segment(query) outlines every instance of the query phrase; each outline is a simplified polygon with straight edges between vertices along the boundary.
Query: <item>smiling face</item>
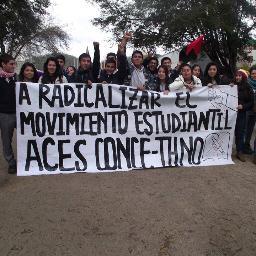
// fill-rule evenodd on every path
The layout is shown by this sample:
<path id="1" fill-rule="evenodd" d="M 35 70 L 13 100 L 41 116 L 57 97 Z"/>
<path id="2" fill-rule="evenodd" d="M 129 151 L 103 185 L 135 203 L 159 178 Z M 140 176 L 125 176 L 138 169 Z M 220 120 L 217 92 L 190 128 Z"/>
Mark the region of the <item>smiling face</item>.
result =
<path id="1" fill-rule="evenodd" d="M 160 81 L 165 81 L 166 79 L 166 74 L 164 68 L 160 67 L 158 71 L 158 76 Z"/>
<path id="2" fill-rule="evenodd" d="M 167 68 L 170 72 L 172 64 L 171 60 L 167 59 L 163 61 L 162 65 L 166 67 L 167 67 Z"/>
<path id="3" fill-rule="evenodd" d="M 185 81 L 191 80 L 192 76 L 192 71 L 190 67 L 188 66 L 184 66 L 181 71 L 181 73 Z"/>
<path id="4" fill-rule="evenodd" d="M 235 78 L 236 82 L 239 83 L 241 82 L 243 78 L 241 74 L 237 74 Z"/>
<path id="5" fill-rule="evenodd" d="M 153 59 L 151 60 L 150 61 L 148 65 L 149 70 L 152 72 L 156 71 L 158 63 L 157 64 L 157 60 Z"/>
<path id="6" fill-rule="evenodd" d="M 26 81 L 31 81 L 33 78 L 35 74 L 34 75 L 34 71 L 32 67 L 31 66 L 27 66 L 24 70 L 23 74 L 25 82 Z"/>
<path id="7" fill-rule="evenodd" d="M 68 67 L 67 69 L 67 73 L 70 77 L 71 76 L 75 73 L 75 71 L 73 67 Z"/>
<path id="8" fill-rule="evenodd" d="M 140 67 L 142 65 L 143 61 L 143 56 L 139 53 L 135 53 L 134 55 L 133 53 L 132 60 L 131 58 L 133 64 L 134 64 L 135 67 Z"/>
<path id="9" fill-rule="evenodd" d="M 107 63 L 105 69 L 107 74 L 109 75 L 113 74 L 116 68 L 116 65 L 113 63 Z"/>
<path id="10" fill-rule="evenodd" d="M 54 75 L 56 71 L 57 67 L 55 62 L 50 60 L 47 65 L 47 68 L 49 75 Z"/>

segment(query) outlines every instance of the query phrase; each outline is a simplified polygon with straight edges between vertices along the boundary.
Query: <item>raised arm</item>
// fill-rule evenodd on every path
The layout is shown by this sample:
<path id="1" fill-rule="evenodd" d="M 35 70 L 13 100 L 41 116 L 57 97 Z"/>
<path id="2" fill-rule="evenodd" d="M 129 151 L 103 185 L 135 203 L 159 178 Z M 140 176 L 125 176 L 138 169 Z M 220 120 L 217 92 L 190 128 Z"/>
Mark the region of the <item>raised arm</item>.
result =
<path id="1" fill-rule="evenodd" d="M 132 35 L 132 33 L 128 32 L 126 32 L 119 45 L 118 46 L 117 58 L 118 66 L 118 73 L 119 79 L 123 81 L 128 74 L 129 72 L 129 66 L 126 55 L 126 48 L 127 42 L 131 39 Z"/>
<path id="2" fill-rule="evenodd" d="M 123 37 L 119 45 L 118 46 L 118 52 L 123 53 L 121 54 L 126 54 L 126 46 L 129 40 L 131 40 L 132 36 L 132 33 L 130 32 L 126 32 Z"/>
<path id="3" fill-rule="evenodd" d="M 93 75 L 94 80 L 97 81 L 99 75 L 100 69 L 100 54 L 99 43 L 97 42 L 93 42 L 94 48 L 94 56 L 92 69 Z"/>

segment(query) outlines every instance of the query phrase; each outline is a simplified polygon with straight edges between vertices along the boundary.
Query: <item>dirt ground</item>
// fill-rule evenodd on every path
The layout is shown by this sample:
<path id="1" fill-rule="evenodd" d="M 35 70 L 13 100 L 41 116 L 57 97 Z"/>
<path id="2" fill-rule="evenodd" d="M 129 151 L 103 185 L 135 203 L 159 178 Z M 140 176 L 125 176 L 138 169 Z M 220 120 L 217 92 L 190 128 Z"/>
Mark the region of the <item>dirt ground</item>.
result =
<path id="1" fill-rule="evenodd" d="M 156 170 L 136 171 L 124 173 L 88 174 L 63 175 L 28 177 L 18 177 L 7 174 L 6 166 L 1 153 L 0 166 L 0 256 L 50 256 L 54 255 L 67 256 L 124 256 L 128 255 L 149 256 L 252 256 L 256 255 L 256 167 L 247 157 L 247 162 L 243 164 L 236 161 L 235 165 L 219 167 L 197 168 L 176 168 Z"/>

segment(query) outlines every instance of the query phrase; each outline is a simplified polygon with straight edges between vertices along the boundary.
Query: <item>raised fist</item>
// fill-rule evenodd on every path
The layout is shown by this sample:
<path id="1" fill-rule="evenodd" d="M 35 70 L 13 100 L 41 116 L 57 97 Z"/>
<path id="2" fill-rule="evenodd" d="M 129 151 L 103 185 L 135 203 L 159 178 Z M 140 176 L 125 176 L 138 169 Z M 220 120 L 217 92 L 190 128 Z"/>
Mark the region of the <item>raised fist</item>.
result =
<path id="1" fill-rule="evenodd" d="M 125 38 L 128 42 L 132 37 L 132 33 L 130 32 L 126 32 L 124 36 L 124 40 Z"/>

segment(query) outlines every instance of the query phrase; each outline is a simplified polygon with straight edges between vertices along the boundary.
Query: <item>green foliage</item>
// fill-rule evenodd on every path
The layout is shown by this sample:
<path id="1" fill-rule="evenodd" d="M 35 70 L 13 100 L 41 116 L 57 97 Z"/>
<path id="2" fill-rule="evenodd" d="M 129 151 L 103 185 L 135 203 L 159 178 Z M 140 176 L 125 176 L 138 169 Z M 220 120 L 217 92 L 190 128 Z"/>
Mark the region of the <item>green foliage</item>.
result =
<path id="1" fill-rule="evenodd" d="M 243 56 L 246 43 L 253 37 L 251 33 L 256 23 L 256 2 L 245 0 L 144 0 L 133 0 L 127 1 L 121 0 L 94 0 L 101 7 L 101 13 L 99 18 L 94 19 L 94 24 L 99 26 L 114 33 L 115 37 L 118 38 L 126 31 L 132 31 L 134 35 L 133 43 L 137 47 L 150 47 L 158 45 L 170 49 L 176 49 L 204 34 L 206 38 L 205 50 L 211 59 L 217 62 L 226 69 L 228 73 L 234 72 L 238 55 Z"/>
<path id="2" fill-rule="evenodd" d="M 21 0 L 17 1 L 11 0 L 13 1 L 1 1 L 0 4 L 0 46 L 0 52 L 12 54 L 15 58 L 22 54 L 25 55 L 35 53 L 39 53 L 42 51 L 57 51 L 61 47 L 66 47 L 69 39 L 67 33 L 63 31 L 60 27 L 53 24 L 47 12 L 47 8 L 51 5 L 49 0 Z"/>

